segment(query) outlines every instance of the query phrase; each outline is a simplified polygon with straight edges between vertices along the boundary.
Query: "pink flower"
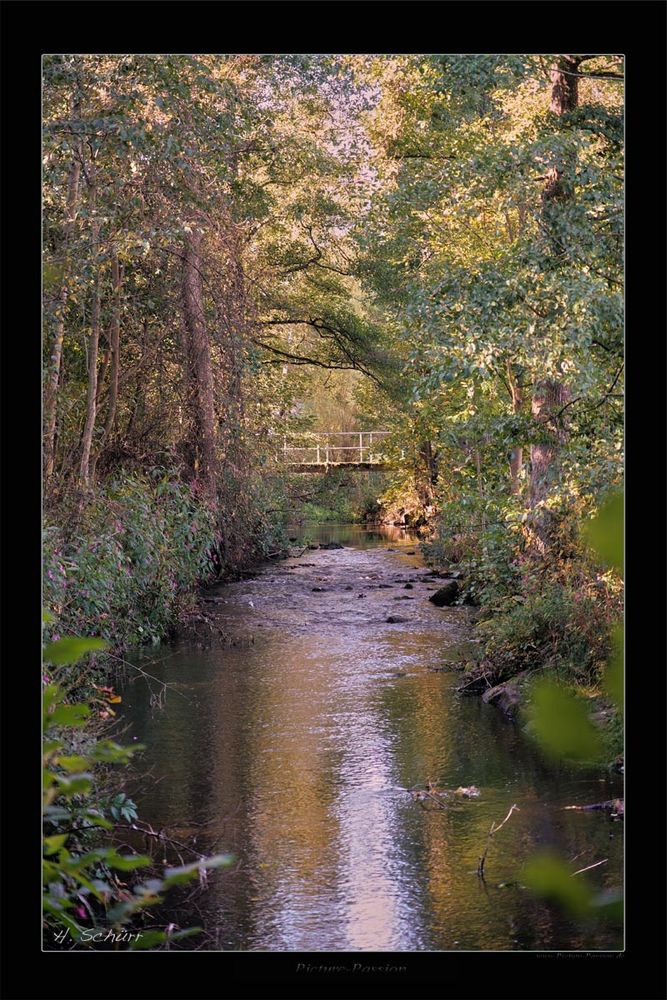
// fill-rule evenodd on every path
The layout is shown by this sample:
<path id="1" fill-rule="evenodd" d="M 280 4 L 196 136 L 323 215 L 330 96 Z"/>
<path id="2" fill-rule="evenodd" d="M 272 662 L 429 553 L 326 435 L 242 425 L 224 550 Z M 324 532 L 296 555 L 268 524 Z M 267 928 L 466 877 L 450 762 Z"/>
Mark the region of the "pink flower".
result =
<path id="1" fill-rule="evenodd" d="M 80 906 L 75 908 L 75 912 L 78 917 L 84 920 L 87 916 L 86 909 L 82 906 Z"/>
<path id="2" fill-rule="evenodd" d="M 52 638 L 52 641 L 59 641 L 61 637 L 60 636 L 59 634 L 54 634 Z"/>
<path id="3" fill-rule="evenodd" d="M 47 674 L 43 674 L 42 679 L 44 684 L 48 685 L 50 683 L 50 679 L 48 675 Z"/>

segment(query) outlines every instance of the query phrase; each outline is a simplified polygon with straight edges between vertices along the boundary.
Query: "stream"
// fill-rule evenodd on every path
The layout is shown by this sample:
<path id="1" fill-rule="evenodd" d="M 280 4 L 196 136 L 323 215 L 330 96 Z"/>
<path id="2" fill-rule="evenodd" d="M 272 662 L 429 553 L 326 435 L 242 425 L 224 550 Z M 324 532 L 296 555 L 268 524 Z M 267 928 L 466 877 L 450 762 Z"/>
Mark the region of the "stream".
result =
<path id="1" fill-rule="evenodd" d="M 429 579 L 414 539 L 399 529 L 322 525 L 298 530 L 306 540 L 344 544 L 344 549 L 307 549 L 302 556 L 262 565 L 253 577 L 208 589 L 203 608 L 226 633 L 226 640 L 179 642 L 133 653 L 128 660 L 158 680 L 130 676 L 123 690 L 123 740 L 144 742 L 128 789 L 142 820 L 182 841 L 197 835 L 197 851 L 232 853 L 234 864 L 209 874 L 206 887 L 190 886 L 170 892 L 164 913 L 179 926 L 202 925 L 205 934 L 182 941 L 182 947 L 244 951 L 618 950 L 624 946 L 618 922 L 572 919 L 520 886 L 519 868 L 535 852 L 549 847 L 578 868 L 608 859 L 584 875 L 599 891 L 621 889 L 623 870 L 622 824 L 603 812 L 564 811 L 563 807 L 622 797 L 622 777 L 604 769 L 584 769 L 548 760 L 521 727 L 478 698 L 456 693 L 461 674 L 450 667 L 472 647 L 471 611 L 466 607 L 437 608 L 427 600 L 437 583 Z M 476 785 L 482 794 L 473 800 L 451 796 L 446 809 L 426 809 L 406 790 L 430 782 L 445 789 Z M 492 823 L 501 823 L 513 802 L 520 808 L 491 842 L 482 881 L 475 872 Z"/>

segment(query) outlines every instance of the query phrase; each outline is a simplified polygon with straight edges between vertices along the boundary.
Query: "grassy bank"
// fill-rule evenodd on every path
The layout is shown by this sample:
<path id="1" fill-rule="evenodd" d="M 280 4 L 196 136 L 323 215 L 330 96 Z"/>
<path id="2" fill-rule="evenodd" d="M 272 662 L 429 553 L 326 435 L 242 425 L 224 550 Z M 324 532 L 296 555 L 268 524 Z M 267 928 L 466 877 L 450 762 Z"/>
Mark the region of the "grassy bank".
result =
<path id="1" fill-rule="evenodd" d="M 614 501 L 594 518 L 581 519 L 578 511 L 563 517 L 550 550 L 538 559 L 531 553 L 524 524 L 511 508 L 492 512 L 481 528 L 473 516 L 463 525 L 460 510 L 454 522 L 452 510 L 441 510 L 432 528 L 432 538 L 422 545 L 427 562 L 441 571 L 456 570 L 460 575 L 459 601 L 478 606 L 476 633 L 481 642 L 476 661 L 468 663 L 465 684 L 482 693 L 498 685 L 511 685 L 509 704 L 518 710 L 519 704 L 530 721 L 537 684 L 548 685 L 553 703 L 557 688 L 567 696 L 571 719 L 580 718 L 583 725 L 591 724 L 589 745 L 603 758 L 610 761 L 623 753 L 622 693 L 622 634 L 623 596 L 622 565 L 613 548 L 622 536 L 622 507 L 610 514 Z M 544 714 L 558 716 L 545 699 Z"/>
<path id="2" fill-rule="evenodd" d="M 43 605 L 51 616 L 45 632 L 46 642 L 65 636 L 95 636 L 104 639 L 115 652 L 146 643 L 156 643 L 170 635 L 183 616 L 195 606 L 197 584 L 236 573 L 259 558 L 284 547 L 286 536 L 269 511 L 273 501 L 266 489 L 258 489 L 251 494 L 227 482 L 225 510 L 198 495 L 194 488 L 159 469 L 149 476 L 117 476 L 84 493 L 71 491 L 50 504 L 44 518 L 43 577 Z"/>

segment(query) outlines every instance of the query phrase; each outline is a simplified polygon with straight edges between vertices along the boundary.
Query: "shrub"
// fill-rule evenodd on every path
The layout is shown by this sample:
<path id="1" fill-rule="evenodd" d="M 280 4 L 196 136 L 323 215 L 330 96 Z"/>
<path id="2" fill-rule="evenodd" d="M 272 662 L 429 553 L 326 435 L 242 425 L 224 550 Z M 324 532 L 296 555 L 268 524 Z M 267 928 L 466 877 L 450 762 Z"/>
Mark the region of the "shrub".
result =
<path id="1" fill-rule="evenodd" d="M 59 525 L 52 523 L 45 525 L 43 600 L 54 616 L 51 638 L 66 632 L 85 636 L 93 630 L 118 648 L 151 641 L 157 642 L 170 628 L 180 596 L 214 568 L 209 554 L 216 542 L 215 511 L 197 499 L 191 488 L 164 475 L 157 478 L 130 477 L 113 479 L 97 489 L 80 504 L 58 510 Z"/>
<path id="2" fill-rule="evenodd" d="M 545 582 L 541 590 L 527 594 L 512 595 L 496 603 L 489 617 L 479 623 L 478 628 L 486 643 L 486 656 L 500 679 L 506 679 L 524 670 L 542 668 L 552 670 L 566 681 L 585 685 L 598 683 L 610 651 L 613 616 L 609 604 L 583 587 L 574 591 L 555 582 Z"/>

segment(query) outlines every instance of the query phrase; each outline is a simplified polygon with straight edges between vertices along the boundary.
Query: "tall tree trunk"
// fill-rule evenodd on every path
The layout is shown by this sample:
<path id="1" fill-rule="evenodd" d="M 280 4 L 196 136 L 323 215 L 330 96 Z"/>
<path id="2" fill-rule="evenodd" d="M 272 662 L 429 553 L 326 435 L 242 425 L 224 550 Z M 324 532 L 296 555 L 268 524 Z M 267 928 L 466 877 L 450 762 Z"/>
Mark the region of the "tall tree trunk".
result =
<path id="1" fill-rule="evenodd" d="M 66 201 L 63 273 L 60 290 L 57 298 L 56 317 L 53 345 L 50 360 L 50 368 L 44 396 L 43 410 L 44 428 L 44 475 L 47 480 L 53 475 L 55 462 L 55 440 L 56 436 L 58 392 L 60 381 L 65 325 L 65 315 L 68 297 L 68 283 L 69 279 L 68 252 L 77 212 L 81 166 L 82 147 L 80 139 L 75 139 L 73 155 L 69 170 Z M 72 108 L 73 117 L 77 117 L 80 107 L 80 100 L 75 98 Z"/>
<path id="2" fill-rule="evenodd" d="M 197 471 L 205 490 L 211 494 L 215 489 L 216 454 L 215 403 L 210 343 L 204 310 L 201 268 L 201 233 L 194 229 L 187 237 L 183 265 L 182 296 L 183 312 L 188 343 L 189 366 L 194 383 L 193 396 L 196 438 L 195 447 Z"/>
<path id="3" fill-rule="evenodd" d="M 97 397 L 97 370 L 98 364 L 101 303 L 101 284 L 100 265 L 98 253 L 99 235 L 99 223 L 94 216 L 96 208 L 96 190 L 92 163 L 90 169 L 91 183 L 89 205 L 93 216 L 91 224 L 92 240 L 92 257 L 94 276 L 93 297 L 91 311 L 91 331 L 88 349 L 88 383 L 86 417 L 83 435 L 79 475 L 82 486 L 87 487 L 90 482 L 90 462 L 93 436 L 97 411 L 96 401 Z"/>
<path id="4" fill-rule="evenodd" d="M 551 540 L 553 525 L 552 515 L 547 508 L 540 506 L 545 501 L 558 478 L 560 451 L 565 439 L 565 425 L 560 412 L 570 399 L 569 389 L 560 382 L 553 380 L 543 380 L 534 387 L 531 410 L 534 418 L 538 425 L 548 433 L 548 441 L 531 446 L 531 466 L 530 503 L 533 510 L 532 526 L 537 550 L 542 554 L 548 549 Z"/>
<path id="5" fill-rule="evenodd" d="M 110 379 L 107 414 L 103 433 L 99 444 L 91 463 L 91 477 L 94 477 L 98 460 L 114 429 L 116 418 L 118 396 L 120 352 L 120 321 L 122 278 L 122 268 L 119 262 L 117 253 L 114 253 L 112 260 L 112 311 L 109 338 L 110 364 Z M 100 402 L 97 395 L 96 405 Z"/>
<path id="6" fill-rule="evenodd" d="M 510 473 L 511 491 L 515 496 L 521 493 L 521 481 L 520 476 L 523 464 L 523 449 L 521 445 L 516 445 L 511 448 L 510 455 Z M 522 387 L 514 371 L 511 360 L 507 359 L 506 367 L 512 402 L 512 411 L 515 415 L 520 413 L 523 405 L 523 396 Z"/>
<path id="7" fill-rule="evenodd" d="M 564 440 L 564 426 L 559 414 L 569 398 L 569 390 L 556 379 L 544 379 L 537 382 L 534 387 L 532 403 L 532 414 L 540 428 L 550 434 L 550 442 L 531 445 L 530 503 L 534 510 L 532 525 L 538 551 L 544 553 L 549 546 L 552 524 L 552 520 L 547 509 L 541 506 L 558 478 L 561 446 Z M 568 175 L 573 169 L 573 164 L 568 159 L 556 161 L 548 170 L 542 196 L 542 208 L 544 227 L 550 235 L 555 257 L 562 255 L 564 247 L 558 231 L 559 204 L 571 196 L 571 179 Z M 557 55 L 551 68 L 551 112 L 559 118 L 576 109 L 578 101 L 578 70 L 580 58 L 572 55 Z"/>

